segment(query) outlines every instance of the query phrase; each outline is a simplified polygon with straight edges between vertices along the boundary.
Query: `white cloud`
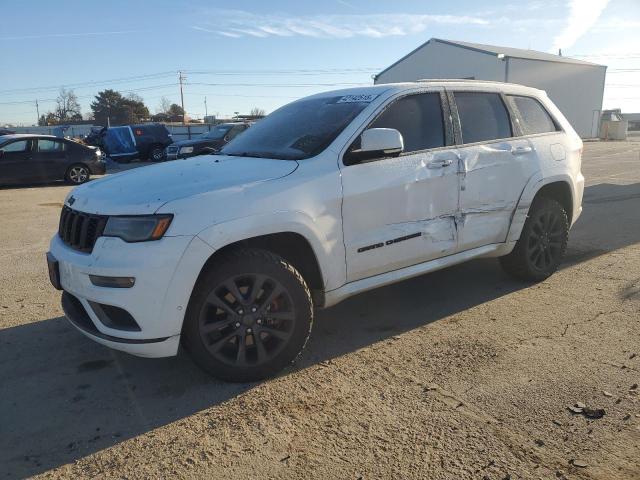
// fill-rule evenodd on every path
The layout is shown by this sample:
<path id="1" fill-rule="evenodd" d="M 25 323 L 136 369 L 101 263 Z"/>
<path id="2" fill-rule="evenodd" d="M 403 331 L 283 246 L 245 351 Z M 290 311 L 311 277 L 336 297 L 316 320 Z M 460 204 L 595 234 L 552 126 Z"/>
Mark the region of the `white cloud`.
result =
<path id="1" fill-rule="evenodd" d="M 293 36 L 303 36 L 317 38 L 341 38 L 364 37 L 378 38 L 390 36 L 401 36 L 420 33 L 434 25 L 489 25 L 489 20 L 477 16 L 390 14 L 383 15 L 377 14 L 341 14 L 294 17 L 280 14 L 261 15 L 239 10 L 227 10 L 217 9 L 209 12 L 212 19 L 201 25 L 192 26 L 193 29 L 234 37 L 245 36 L 264 38 L 270 36 L 288 37 Z"/>
<path id="2" fill-rule="evenodd" d="M 596 22 L 607 6 L 610 0 L 569 0 L 568 4 L 569 8 L 569 14 L 566 25 L 562 32 L 554 38 L 554 43 L 552 51 L 556 51 L 560 48 L 569 48 L 573 46 L 577 40 L 590 30 Z"/>

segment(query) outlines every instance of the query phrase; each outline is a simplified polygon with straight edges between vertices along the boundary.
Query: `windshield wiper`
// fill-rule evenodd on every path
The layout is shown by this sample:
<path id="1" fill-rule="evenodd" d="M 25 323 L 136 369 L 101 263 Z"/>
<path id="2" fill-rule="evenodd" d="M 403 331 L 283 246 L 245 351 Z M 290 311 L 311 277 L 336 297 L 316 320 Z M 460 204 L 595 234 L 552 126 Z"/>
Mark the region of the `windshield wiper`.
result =
<path id="1" fill-rule="evenodd" d="M 249 152 L 227 153 L 221 152 L 222 155 L 225 155 L 237 157 L 262 158 L 267 159 L 292 160 L 296 160 L 294 159 L 276 155 L 270 152 Z"/>

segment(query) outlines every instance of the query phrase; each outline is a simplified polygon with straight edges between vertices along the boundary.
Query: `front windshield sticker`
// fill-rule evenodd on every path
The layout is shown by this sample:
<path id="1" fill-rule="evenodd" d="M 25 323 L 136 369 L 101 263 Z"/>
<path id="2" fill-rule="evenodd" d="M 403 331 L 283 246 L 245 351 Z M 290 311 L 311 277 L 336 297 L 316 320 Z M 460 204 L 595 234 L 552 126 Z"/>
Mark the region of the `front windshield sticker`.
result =
<path id="1" fill-rule="evenodd" d="M 379 95 L 369 94 L 362 94 L 360 95 L 347 95 L 342 97 L 338 99 L 336 103 L 369 103 L 375 99 Z"/>

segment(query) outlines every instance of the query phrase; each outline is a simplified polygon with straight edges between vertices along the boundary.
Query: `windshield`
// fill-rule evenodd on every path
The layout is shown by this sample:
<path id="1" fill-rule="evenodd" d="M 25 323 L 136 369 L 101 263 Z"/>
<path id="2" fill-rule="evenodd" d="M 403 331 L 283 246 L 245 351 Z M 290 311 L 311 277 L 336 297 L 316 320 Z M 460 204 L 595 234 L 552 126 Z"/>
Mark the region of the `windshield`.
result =
<path id="1" fill-rule="evenodd" d="M 322 152 L 339 134 L 371 101 L 371 96 L 335 96 L 296 101 L 277 110 L 225 146 L 220 153 L 226 155 L 297 160 L 309 158 Z"/>
<path id="2" fill-rule="evenodd" d="M 209 131 L 202 134 L 199 138 L 206 139 L 220 139 L 224 137 L 229 131 L 234 126 L 230 125 L 219 125 Z"/>

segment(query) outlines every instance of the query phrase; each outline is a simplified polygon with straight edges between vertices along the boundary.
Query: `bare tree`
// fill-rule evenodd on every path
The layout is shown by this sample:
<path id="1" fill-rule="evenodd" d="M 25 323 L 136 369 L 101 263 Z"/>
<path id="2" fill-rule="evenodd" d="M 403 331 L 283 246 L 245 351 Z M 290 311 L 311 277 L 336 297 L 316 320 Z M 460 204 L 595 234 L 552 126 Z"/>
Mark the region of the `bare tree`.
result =
<path id="1" fill-rule="evenodd" d="M 158 105 L 157 113 L 169 113 L 169 111 L 171 107 L 171 102 L 168 98 L 163 96 L 162 98 L 161 96 L 159 107 Z"/>
<path id="2" fill-rule="evenodd" d="M 59 122 L 65 122 L 69 121 L 82 120 L 81 110 L 76 96 L 73 90 L 66 90 L 65 88 L 61 88 L 58 96 L 56 100 L 56 107 L 53 114 Z"/>
<path id="3" fill-rule="evenodd" d="M 252 116 L 261 116 L 259 117 L 265 116 L 266 113 L 265 110 L 257 107 L 255 107 L 251 109 L 250 114 Z"/>

